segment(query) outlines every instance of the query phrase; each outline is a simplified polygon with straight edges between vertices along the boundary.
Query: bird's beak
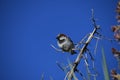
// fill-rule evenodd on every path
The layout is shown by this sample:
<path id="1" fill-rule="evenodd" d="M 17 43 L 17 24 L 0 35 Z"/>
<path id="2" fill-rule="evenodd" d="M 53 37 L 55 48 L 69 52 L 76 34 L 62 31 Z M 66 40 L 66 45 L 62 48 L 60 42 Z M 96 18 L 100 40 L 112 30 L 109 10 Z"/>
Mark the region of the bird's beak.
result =
<path id="1" fill-rule="evenodd" d="M 57 35 L 56 39 L 58 40 L 59 38 Z"/>

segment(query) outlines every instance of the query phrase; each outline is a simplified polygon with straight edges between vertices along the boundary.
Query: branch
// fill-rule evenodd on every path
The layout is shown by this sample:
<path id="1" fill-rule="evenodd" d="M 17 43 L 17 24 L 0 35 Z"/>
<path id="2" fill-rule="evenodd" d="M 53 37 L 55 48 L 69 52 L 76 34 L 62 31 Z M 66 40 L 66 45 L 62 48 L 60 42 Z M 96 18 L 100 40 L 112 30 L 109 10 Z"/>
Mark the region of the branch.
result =
<path id="1" fill-rule="evenodd" d="M 51 43 L 51 47 L 55 49 L 56 51 L 63 52 L 62 50 L 57 48 L 53 45 Z"/>
<path id="2" fill-rule="evenodd" d="M 93 14 L 93 11 L 92 14 L 92 19 L 94 26 L 94 31 L 93 29 L 92 34 L 91 32 L 87 40 L 81 49 L 75 61 L 73 67 L 72 65 L 72 69 L 67 73 L 69 73 L 68 76 L 68 80 L 72 80 L 74 72 L 77 70 L 77 67 L 81 60 L 85 51 L 86 50 L 88 45 L 92 39 L 94 35 L 97 31 L 99 28 L 96 24 L 95 21 Z"/>
<path id="3" fill-rule="evenodd" d="M 88 33 L 76 46 L 75 44 L 75 49 L 77 49 L 79 45 L 83 44 L 85 39 L 90 35 Z"/>

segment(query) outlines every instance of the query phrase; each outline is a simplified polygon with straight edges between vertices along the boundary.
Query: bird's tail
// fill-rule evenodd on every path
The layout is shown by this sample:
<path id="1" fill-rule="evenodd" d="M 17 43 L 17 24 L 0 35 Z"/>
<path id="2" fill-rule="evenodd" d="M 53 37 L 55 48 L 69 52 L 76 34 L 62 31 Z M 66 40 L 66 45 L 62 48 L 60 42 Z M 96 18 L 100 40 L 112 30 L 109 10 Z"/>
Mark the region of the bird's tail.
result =
<path id="1" fill-rule="evenodd" d="M 71 55 L 77 54 L 78 53 L 74 50 L 72 50 L 71 53 Z"/>

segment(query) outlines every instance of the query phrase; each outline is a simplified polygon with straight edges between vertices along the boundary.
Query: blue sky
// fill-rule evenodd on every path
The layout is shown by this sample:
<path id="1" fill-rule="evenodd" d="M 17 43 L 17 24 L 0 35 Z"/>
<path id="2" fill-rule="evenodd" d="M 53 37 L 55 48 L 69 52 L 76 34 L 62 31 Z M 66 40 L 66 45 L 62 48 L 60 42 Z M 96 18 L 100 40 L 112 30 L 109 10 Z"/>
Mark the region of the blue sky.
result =
<path id="1" fill-rule="evenodd" d="M 65 64 L 67 63 L 67 59 L 69 58 L 73 61 L 75 59 L 77 55 L 71 56 L 70 54 L 58 52 L 51 48 L 50 44 L 57 46 L 55 36 L 56 38 L 57 34 L 62 33 L 66 34 L 71 37 L 71 38 L 74 42 L 75 43 L 79 42 L 84 36 L 93 30 L 93 28 L 91 20 L 91 9 L 94 9 L 95 15 L 97 22 L 101 27 L 101 28 L 100 32 L 104 35 L 110 38 L 113 38 L 113 34 L 111 31 L 111 26 L 117 24 L 117 22 L 115 18 L 116 14 L 115 12 L 117 1 L 118 0 L 64 0 L 1 0 L 0 3 L 0 38 L 1 36 L 0 43 L 0 80 L 39 80 L 43 72 L 46 80 L 49 80 L 49 77 L 52 76 L 54 80 L 63 80 L 65 73 L 61 70 L 60 70 L 56 64 L 56 61 L 58 61 Z M 105 47 L 104 48 L 107 58 L 108 64 L 110 69 L 117 67 L 117 63 L 111 52 L 111 47 L 115 47 L 115 48 L 119 49 L 118 45 L 115 43 L 110 43 L 110 42 L 106 40 L 102 40 L 99 44 L 97 54 L 95 58 L 96 58 L 96 68 L 98 69 L 99 75 L 97 80 L 99 80 L 103 79 L 102 67 L 101 62 L 101 47 Z M 82 71 L 84 74 L 85 70 L 85 67 L 81 61 L 81 63 L 79 67 Z M 89 47 L 90 49 L 94 49 L 95 42 L 92 42 Z"/>

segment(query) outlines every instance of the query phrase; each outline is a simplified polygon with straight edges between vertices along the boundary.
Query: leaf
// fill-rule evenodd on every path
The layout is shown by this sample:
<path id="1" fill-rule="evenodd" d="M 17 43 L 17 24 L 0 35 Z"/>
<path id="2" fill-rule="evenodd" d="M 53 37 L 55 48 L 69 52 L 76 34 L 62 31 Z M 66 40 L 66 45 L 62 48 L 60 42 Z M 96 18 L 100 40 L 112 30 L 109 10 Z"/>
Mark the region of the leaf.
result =
<path id="1" fill-rule="evenodd" d="M 104 75 L 105 80 L 110 80 L 109 76 L 108 69 L 106 61 L 106 58 L 104 53 L 104 49 L 102 47 L 102 63 Z"/>

